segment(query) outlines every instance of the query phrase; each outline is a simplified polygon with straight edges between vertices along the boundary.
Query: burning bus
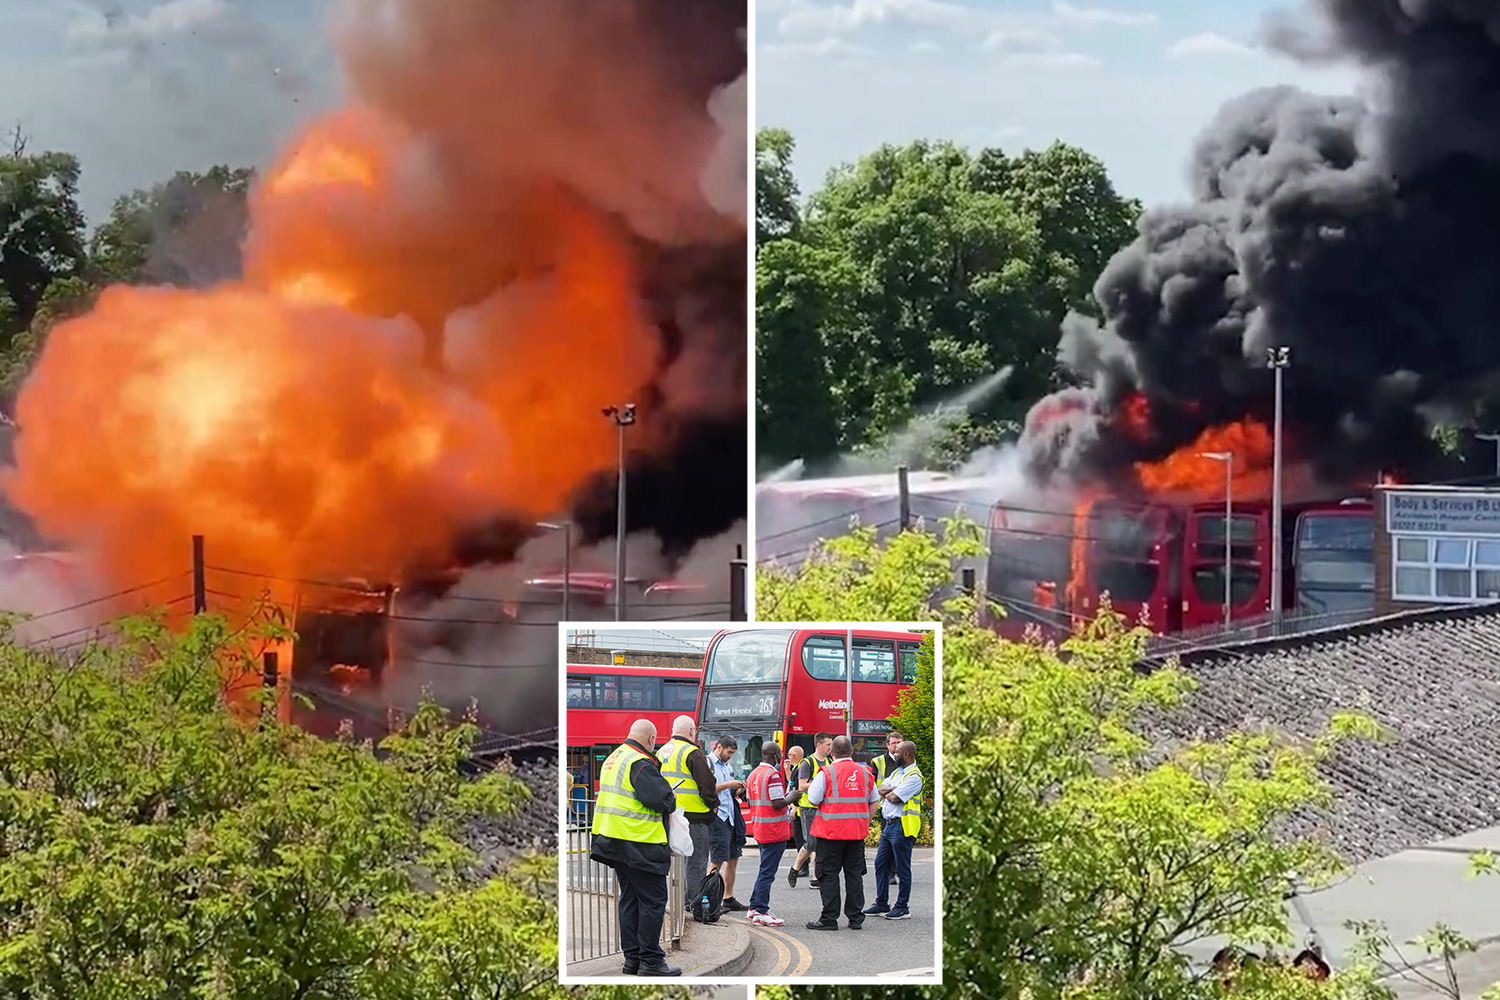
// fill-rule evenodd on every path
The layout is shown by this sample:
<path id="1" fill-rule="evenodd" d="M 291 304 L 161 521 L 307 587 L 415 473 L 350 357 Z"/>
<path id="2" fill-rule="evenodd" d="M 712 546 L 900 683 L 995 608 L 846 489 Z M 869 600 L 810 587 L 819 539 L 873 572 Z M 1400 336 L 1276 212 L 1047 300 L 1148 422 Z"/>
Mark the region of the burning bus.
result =
<path id="1" fill-rule="evenodd" d="M 1131 621 L 1144 621 L 1155 632 L 1172 633 L 1223 623 L 1228 545 L 1228 593 L 1231 621 L 1254 620 L 1271 609 L 1271 505 L 1261 500 L 1233 504 L 1227 520 L 1224 503 L 1140 501 L 1107 498 L 1081 504 L 1078 512 L 1020 509 L 999 503 L 991 510 L 985 592 L 1006 610 L 1006 618 L 992 617 L 989 624 L 1008 636 L 1034 623 L 1046 632 L 1066 631 L 1072 623 L 1093 617 L 1106 593 L 1113 609 Z M 1374 601 L 1374 510 L 1366 497 L 1325 502 L 1294 502 L 1283 505 L 1283 607 L 1289 616 L 1368 612 Z"/>

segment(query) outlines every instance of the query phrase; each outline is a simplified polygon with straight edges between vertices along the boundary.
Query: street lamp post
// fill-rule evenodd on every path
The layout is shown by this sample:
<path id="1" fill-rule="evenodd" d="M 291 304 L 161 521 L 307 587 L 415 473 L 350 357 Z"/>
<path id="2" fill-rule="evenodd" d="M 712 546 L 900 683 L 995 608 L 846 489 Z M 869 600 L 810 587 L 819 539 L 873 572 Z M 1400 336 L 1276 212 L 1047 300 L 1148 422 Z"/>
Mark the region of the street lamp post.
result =
<path id="1" fill-rule="evenodd" d="M 564 536 L 564 550 L 563 567 L 564 579 L 563 584 L 562 621 L 570 621 L 571 599 L 571 543 L 572 521 L 564 521 L 559 523 L 542 521 L 537 523 L 538 527 L 554 531 L 562 531 Z"/>
<path id="2" fill-rule="evenodd" d="M 1283 376 L 1291 361 L 1291 348 L 1283 346 L 1267 348 L 1268 365 L 1274 372 L 1274 409 L 1273 442 L 1271 552 L 1271 609 L 1273 626 L 1279 630 L 1283 612 L 1282 471 Z"/>
<path id="3" fill-rule="evenodd" d="M 607 407 L 602 411 L 605 416 L 612 419 L 618 429 L 618 457 L 617 462 L 618 480 L 616 565 L 615 576 L 615 621 L 624 621 L 626 612 L 625 586 L 626 564 L 625 546 L 626 524 L 626 468 L 625 429 L 636 422 L 636 403 L 627 403 L 620 406 Z"/>
<path id="4" fill-rule="evenodd" d="M 1226 630 L 1230 627 L 1232 619 L 1232 595 L 1231 591 L 1232 573 L 1232 534 L 1233 512 L 1232 489 L 1233 461 L 1234 455 L 1230 452 L 1200 452 L 1199 457 L 1223 462 L 1225 469 L 1224 559 L 1224 580 L 1223 603 L 1224 625 Z"/>
<path id="5" fill-rule="evenodd" d="M 1477 440 L 1492 442 L 1496 445 L 1496 476 L 1500 478 L 1500 434 L 1475 434 Z"/>

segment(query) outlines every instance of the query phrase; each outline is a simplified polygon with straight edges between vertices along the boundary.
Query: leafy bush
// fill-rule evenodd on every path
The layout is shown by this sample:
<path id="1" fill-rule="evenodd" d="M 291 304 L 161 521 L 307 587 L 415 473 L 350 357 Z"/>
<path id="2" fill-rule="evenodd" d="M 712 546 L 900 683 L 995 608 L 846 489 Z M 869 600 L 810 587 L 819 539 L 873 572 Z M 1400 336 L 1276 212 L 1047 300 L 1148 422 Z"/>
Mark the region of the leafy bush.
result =
<path id="1" fill-rule="evenodd" d="M 223 620 L 201 615 L 180 638 L 156 621 L 127 622 L 119 645 L 90 647 L 68 657 L 22 648 L 0 634 L 0 996 L 30 1000 L 139 1000 L 143 998 L 385 1000 L 616 995 L 612 989 L 563 990 L 557 983 L 555 858 L 526 858 L 481 882 L 464 826 L 479 817 L 504 820 L 528 793 L 505 767 L 475 779 L 459 773 L 478 730 L 429 703 L 380 747 L 319 739 L 228 702 L 224 680 L 250 667 L 250 632 L 231 633 Z"/>

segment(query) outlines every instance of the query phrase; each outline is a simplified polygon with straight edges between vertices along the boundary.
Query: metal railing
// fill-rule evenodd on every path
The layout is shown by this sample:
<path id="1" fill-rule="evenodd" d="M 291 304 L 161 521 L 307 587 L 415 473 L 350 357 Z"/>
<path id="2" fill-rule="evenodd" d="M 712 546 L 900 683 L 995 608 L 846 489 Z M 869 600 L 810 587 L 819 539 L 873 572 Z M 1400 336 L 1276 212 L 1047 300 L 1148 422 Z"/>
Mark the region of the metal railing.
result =
<path id="1" fill-rule="evenodd" d="M 578 818 L 592 813 L 592 801 L 580 799 L 570 804 L 564 850 L 567 896 L 567 960 L 570 964 L 617 954 L 622 951 L 618 922 L 619 885 L 614 870 L 589 859 L 592 837 L 589 827 Z M 685 859 L 674 854 L 667 877 L 667 904 L 661 932 L 661 946 L 669 952 L 680 950 L 686 922 L 684 898 Z"/>

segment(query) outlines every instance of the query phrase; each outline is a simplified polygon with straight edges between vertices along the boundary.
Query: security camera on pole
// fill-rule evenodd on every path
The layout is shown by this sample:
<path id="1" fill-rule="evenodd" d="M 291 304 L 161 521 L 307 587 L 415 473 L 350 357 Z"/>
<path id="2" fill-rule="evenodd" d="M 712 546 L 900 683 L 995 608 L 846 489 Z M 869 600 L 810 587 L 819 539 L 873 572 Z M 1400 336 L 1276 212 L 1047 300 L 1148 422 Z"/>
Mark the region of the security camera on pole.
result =
<path id="1" fill-rule="evenodd" d="M 624 621 L 626 612 L 625 589 L 626 564 L 625 547 L 626 523 L 626 466 L 625 429 L 636 422 L 636 404 L 628 403 L 620 406 L 613 406 L 602 409 L 603 414 L 613 420 L 618 429 L 618 463 L 617 532 L 615 586 L 615 621 Z"/>

